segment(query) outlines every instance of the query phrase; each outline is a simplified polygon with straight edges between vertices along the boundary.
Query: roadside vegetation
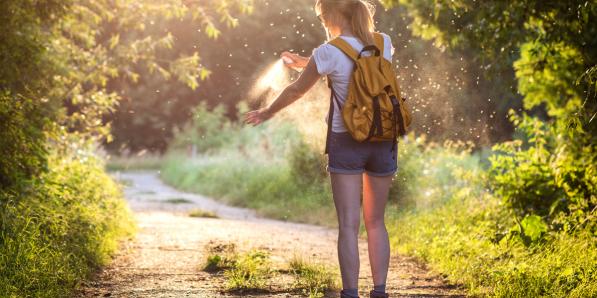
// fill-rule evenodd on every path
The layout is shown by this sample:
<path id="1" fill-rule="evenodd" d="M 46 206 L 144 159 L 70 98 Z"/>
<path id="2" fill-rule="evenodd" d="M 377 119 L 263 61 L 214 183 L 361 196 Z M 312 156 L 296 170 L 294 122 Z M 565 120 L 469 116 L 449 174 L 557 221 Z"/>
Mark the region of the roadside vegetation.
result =
<path id="1" fill-rule="evenodd" d="M 106 264 L 119 245 L 119 241 L 133 236 L 136 228 L 127 205 L 122 198 L 121 188 L 103 170 L 103 163 L 95 157 L 72 154 L 62 157 L 54 153 L 48 156 L 49 170 L 27 186 L 27 190 L 18 193 L 10 192 L 0 192 L 0 215 L 1 223 L 0 244 L 0 297 L 66 297 L 85 279 L 101 266 Z"/>
<path id="2" fill-rule="evenodd" d="M 222 290 L 231 293 L 239 294 L 266 293 L 280 291 L 298 293 L 311 298 L 323 297 L 326 292 L 338 290 L 338 275 L 325 265 L 311 262 L 303 257 L 296 254 L 284 264 L 279 264 L 272 262 L 270 253 L 264 250 L 254 249 L 245 252 L 239 253 L 234 243 L 214 244 L 209 243 L 206 248 L 208 252 L 207 260 L 202 265 L 202 270 L 216 274 L 222 274 L 226 283 Z"/>
<path id="3" fill-rule="evenodd" d="M 303 141 L 300 132 L 290 123 L 278 123 L 255 128 L 246 127 L 227 118 L 222 107 L 210 110 L 207 106 L 202 104 L 195 108 L 195 121 L 189 123 L 186 129 L 178 135 L 170 153 L 165 156 L 160 174 L 165 181 L 180 189 L 220 198 L 231 204 L 256 209 L 260 214 L 275 218 L 329 225 L 334 222 L 335 214 L 332 203 L 328 184 L 323 183 L 326 179 L 325 169 L 320 162 L 320 154 L 312 151 L 307 143 Z M 187 148 L 194 143 L 187 140 L 196 140 L 198 150 L 196 158 L 190 158 Z M 241 106 L 239 114 L 247 108 Z M 311 174 L 304 175 L 305 171 Z"/>
<path id="4" fill-rule="evenodd" d="M 192 217 L 212 218 L 218 218 L 220 217 L 216 214 L 214 212 L 200 209 L 194 209 L 189 212 L 189 216 Z"/>
<path id="5" fill-rule="evenodd" d="M 106 156 L 106 165 L 105 167 L 107 171 L 142 171 L 159 170 L 161 167 L 162 157 L 158 155 L 154 155 L 136 154 L 138 155 L 128 156 L 121 155 L 117 156 Z"/>
<path id="6" fill-rule="evenodd" d="M 188 19 L 196 20 L 199 16 L 208 17 L 250 12 L 251 3 L 238 3 L 232 8 L 202 13 L 209 8 L 191 3 L 187 6 L 178 0 L 152 1 L 3 0 L 0 9 L 0 164 L 0 297 L 69 297 L 93 273 L 108 262 L 121 241 L 133 236 L 135 227 L 120 188 L 105 171 L 105 165 L 98 153 L 99 144 L 112 141 L 111 126 L 105 119 L 125 98 L 116 86 L 122 82 L 138 83 L 151 74 L 174 78 L 191 89 L 195 89 L 200 81 L 210 72 L 199 64 L 199 54 L 195 51 L 168 57 L 168 51 L 175 42 L 171 34 L 162 30 L 158 33 L 145 31 L 145 24 L 153 24 L 155 20 Z M 217 38 L 219 26 L 232 27 L 236 24 L 229 19 L 216 22 L 205 20 L 202 26 L 209 38 Z M 144 161 L 146 169 L 158 167 Z"/>

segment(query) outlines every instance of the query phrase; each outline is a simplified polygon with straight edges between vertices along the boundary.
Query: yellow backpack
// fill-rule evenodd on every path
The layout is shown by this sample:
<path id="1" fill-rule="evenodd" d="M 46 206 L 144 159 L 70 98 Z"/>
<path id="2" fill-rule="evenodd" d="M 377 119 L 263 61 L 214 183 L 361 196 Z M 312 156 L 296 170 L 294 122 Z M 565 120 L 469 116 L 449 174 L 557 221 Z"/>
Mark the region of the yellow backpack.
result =
<path id="1" fill-rule="evenodd" d="M 348 94 L 343 106 L 341 106 L 335 95 L 329 75 L 328 84 L 331 90 L 331 100 L 328 118 L 328 139 L 331 131 L 333 114 L 333 102 L 336 98 L 336 104 L 341 108 L 343 121 L 346 128 L 355 140 L 360 142 L 367 141 L 393 141 L 392 151 L 396 149 L 397 140 L 398 136 L 404 136 L 412 121 L 410 109 L 406 103 L 406 99 L 401 96 L 396 74 L 391 62 L 384 58 L 383 54 L 384 48 L 384 40 L 382 35 L 374 32 L 375 45 L 367 45 L 359 54 L 349 43 L 338 37 L 328 43 L 336 47 L 353 60 L 354 64 L 354 71 L 348 86 Z M 371 51 L 375 54 L 368 56 L 361 56 L 366 51 Z M 326 141 L 325 153 L 328 153 L 328 142 Z"/>

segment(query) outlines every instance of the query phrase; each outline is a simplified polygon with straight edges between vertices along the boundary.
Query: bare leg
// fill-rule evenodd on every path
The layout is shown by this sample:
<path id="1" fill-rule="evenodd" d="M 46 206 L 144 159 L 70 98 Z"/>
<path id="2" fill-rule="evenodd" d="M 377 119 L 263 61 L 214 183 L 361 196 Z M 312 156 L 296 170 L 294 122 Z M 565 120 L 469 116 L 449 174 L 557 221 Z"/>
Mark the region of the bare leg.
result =
<path id="1" fill-rule="evenodd" d="M 339 230 L 337 248 L 342 280 L 343 288 L 358 288 L 358 283 L 359 269 L 358 236 L 360 221 L 360 214 L 362 183 L 362 174 L 355 175 L 330 173 L 333 196 L 339 224 Z"/>
<path id="2" fill-rule="evenodd" d="M 365 174 L 363 175 L 364 185 L 363 206 L 364 220 L 368 238 L 368 249 L 374 285 L 386 284 L 389 264 L 390 252 L 388 233 L 384 222 L 385 207 L 387 202 L 389 190 L 393 176 L 378 177 Z"/>

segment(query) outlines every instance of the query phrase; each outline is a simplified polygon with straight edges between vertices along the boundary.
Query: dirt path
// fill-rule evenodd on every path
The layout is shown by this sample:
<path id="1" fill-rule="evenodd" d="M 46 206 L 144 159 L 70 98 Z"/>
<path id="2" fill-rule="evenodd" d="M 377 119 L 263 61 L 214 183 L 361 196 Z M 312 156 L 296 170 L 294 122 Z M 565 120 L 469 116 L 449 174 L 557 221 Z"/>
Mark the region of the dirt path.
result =
<path id="1" fill-rule="evenodd" d="M 275 263 L 284 264 L 293 253 L 298 253 L 314 262 L 329 264 L 337 273 L 337 230 L 317 226 L 260 218 L 251 210 L 227 206 L 206 197 L 178 191 L 162 183 L 156 173 L 147 172 L 114 173 L 115 178 L 126 184 L 125 195 L 140 227 L 136 240 L 126 244 L 109 266 L 100 272 L 95 280 L 84 285 L 79 297 L 294 297 L 302 297 L 297 294 L 275 289 L 267 293 L 251 294 L 234 294 L 223 291 L 224 277 L 220 274 L 209 273 L 201 270 L 207 256 L 206 246 L 222 243 L 235 243 L 239 252 L 255 248 L 269 251 Z M 431 275 L 420 265 L 404 257 L 393 256 L 390 262 L 391 266 L 387 282 L 387 289 L 392 297 L 460 297 L 461 291 L 444 283 L 440 277 Z M 361 238 L 359 243 L 361 268 L 359 282 L 361 297 L 368 298 L 368 290 L 372 287 L 371 271 L 369 265 L 366 238 Z M 188 212 L 195 209 L 209 210 L 217 214 L 220 218 L 188 217 Z M 331 293 L 328 297 L 339 297 L 338 293 Z"/>

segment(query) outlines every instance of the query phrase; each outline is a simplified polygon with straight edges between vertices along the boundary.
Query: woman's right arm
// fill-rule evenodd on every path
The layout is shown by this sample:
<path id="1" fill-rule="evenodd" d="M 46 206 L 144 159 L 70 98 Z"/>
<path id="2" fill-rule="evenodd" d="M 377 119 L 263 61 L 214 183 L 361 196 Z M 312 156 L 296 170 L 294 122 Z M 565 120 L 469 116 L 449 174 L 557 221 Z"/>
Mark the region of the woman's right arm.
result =
<path id="1" fill-rule="evenodd" d="M 310 59 L 307 64 L 304 70 L 296 81 L 287 86 L 269 106 L 261 109 L 249 112 L 245 114 L 245 123 L 256 125 L 258 125 L 274 116 L 276 113 L 300 98 L 311 88 L 322 77 L 318 72 L 316 64 L 314 59 Z"/>

